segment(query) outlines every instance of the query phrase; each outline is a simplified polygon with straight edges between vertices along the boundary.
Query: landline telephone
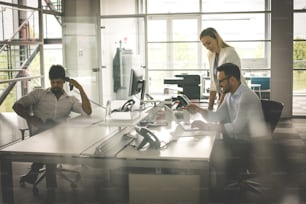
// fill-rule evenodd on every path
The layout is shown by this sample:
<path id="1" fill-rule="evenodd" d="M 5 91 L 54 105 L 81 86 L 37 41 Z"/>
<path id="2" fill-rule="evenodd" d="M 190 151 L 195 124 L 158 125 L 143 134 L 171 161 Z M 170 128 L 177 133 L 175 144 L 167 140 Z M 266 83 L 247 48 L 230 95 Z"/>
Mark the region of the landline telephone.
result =
<path id="1" fill-rule="evenodd" d="M 145 145 L 149 144 L 149 148 L 152 149 L 160 149 L 160 146 L 161 144 L 159 140 L 156 135 L 147 128 L 143 127 L 135 127 L 136 132 L 143 137 L 143 139 L 140 143 L 136 148 L 138 150 L 142 149 Z"/>
<path id="2" fill-rule="evenodd" d="M 179 103 L 176 108 L 177 109 L 185 106 L 191 103 L 191 101 L 186 95 L 182 94 L 180 95 L 176 96 L 178 97 L 173 97 L 172 100 L 177 101 L 179 101 Z"/>
<path id="3" fill-rule="evenodd" d="M 71 83 L 69 83 L 69 87 L 70 91 L 72 91 L 74 87 Z M 65 77 L 65 81 L 68 82 L 70 82 L 70 78 L 69 77 Z"/>
<path id="4" fill-rule="evenodd" d="M 114 109 L 110 112 L 126 112 L 131 111 L 133 106 L 134 106 L 135 102 L 135 100 L 131 99 L 130 99 L 124 103 L 121 107 L 122 108 Z"/>

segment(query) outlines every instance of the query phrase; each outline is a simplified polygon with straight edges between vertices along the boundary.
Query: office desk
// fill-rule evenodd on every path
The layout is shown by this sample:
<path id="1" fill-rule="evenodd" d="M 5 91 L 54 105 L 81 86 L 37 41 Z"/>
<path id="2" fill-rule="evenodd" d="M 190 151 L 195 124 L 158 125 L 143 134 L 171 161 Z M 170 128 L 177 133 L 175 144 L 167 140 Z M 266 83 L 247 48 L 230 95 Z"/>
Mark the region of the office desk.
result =
<path id="1" fill-rule="evenodd" d="M 0 148 L 7 145 L 11 143 L 18 142 L 16 141 L 21 140 L 21 131 L 17 128 L 26 128 L 27 126 L 26 121 L 15 113 L 16 112 L 0 112 Z"/>
<path id="2" fill-rule="evenodd" d="M 138 151 L 130 146 L 128 147 L 118 154 L 118 158 L 125 159 L 127 165 L 131 167 L 150 168 L 155 168 L 156 170 L 155 174 L 149 173 L 139 173 L 139 171 L 129 173 L 129 198 L 131 203 L 144 203 L 145 201 L 149 203 L 176 203 L 180 202 L 184 203 L 207 203 L 208 199 L 210 186 L 209 179 L 210 170 L 209 163 L 210 156 L 215 137 L 211 135 L 216 133 L 207 133 L 202 136 L 190 137 L 182 137 L 168 145 L 168 148 L 162 150 Z M 147 191 L 142 190 L 143 188 L 148 189 Z"/>
<path id="3" fill-rule="evenodd" d="M 208 186 L 207 178 L 208 174 L 209 159 L 214 140 L 214 136 L 206 136 L 198 137 L 188 142 L 179 141 L 171 143 L 167 149 L 159 151 L 155 150 L 143 152 L 139 152 L 130 147 L 127 148 L 115 155 L 106 158 L 95 154 L 94 149 L 102 142 L 113 136 L 121 136 L 131 130 L 131 127 L 122 127 L 101 125 L 101 119 L 98 115 L 91 118 L 80 118 L 55 127 L 55 128 L 45 131 L 35 136 L 0 150 L 1 162 L 2 193 L 4 203 L 14 203 L 12 175 L 12 161 L 23 162 L 41 162 L 46 164 L 46 180 L 49 199 L 54 198 L 56 183 L 56 164 L 60 163 L 79 164 L 83 164 L 98 167 L 108 168 L 129 167 L 135 167 L 166 168 L 193 169 L 198 170 L 201 186 L 200 190 L 205 192 L 206 198 Z"/>

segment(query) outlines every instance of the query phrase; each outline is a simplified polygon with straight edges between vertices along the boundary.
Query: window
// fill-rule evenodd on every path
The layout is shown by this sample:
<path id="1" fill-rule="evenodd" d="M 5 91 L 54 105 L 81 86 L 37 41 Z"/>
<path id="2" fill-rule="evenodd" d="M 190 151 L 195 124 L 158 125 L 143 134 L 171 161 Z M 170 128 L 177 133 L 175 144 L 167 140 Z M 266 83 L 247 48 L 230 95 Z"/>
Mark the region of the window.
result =
<path id="1" fill-rule="evenodd" d="M 268 10 L 269 7 L 266 6 L 266 0 L 212 0 L 214 1 L 208 0 L 202 0 L 202 11 L 205 12 L 231 12 L 236 11 L 234 12 L 241 11 L 248 11 L 246 12 L 255 11 L 264 11 Z M 269 6 L 269 0 L 268 2 L 267 0 L 268 4 Z"/>
<path id="2" fill-rule="evenodd" d="M 270 47 L 271 43 L 270 26 L 270 0 L 264 0 L 247 1 L 237 0 L 220 0 L 214 1 L 202 0 L 202 2 L 192 1 L 188 2 L 188 6 L 184 4 L 188 1 L 180 1 L 176 4 L 170 0 L 148 0 L 148 11 L 147 32 L 148 40 L 147 44 L 148 62 L 149 93 L 162 93 L 164 85 L 162 79 L 184 73 L 205 75 L 209 67 L 207 56 L 207 51 L 201 44 L 199 40 L 199 34 L 203 28 L 214 27 L 225 41 L 236 49 L 241 59 L 243 74 L 249 76 L 251 75 L 270 76 Z M 186 6 L 185 13 L 180 16 L 180 7 Z"/>
<path id="3" fill-rule="evenodd" d="M 183 0 L 147 0 L 147 8 L 148 14 L 157 13 L 184 13 L 195 12 L 199 12 L 199 1 L 201 0 L 187 0 L 189 1 Z"/>
<path id="4" fill-rule="evenodd" d="M 192 73 L 189 71 L 200 71 L 199 54 L 198 29 L 199 20 L 198 16 L 192 15 L 184 18 L 178 15 L 168 16 L 149 17 L 148 24 L 148 64 L 149 86 L 149 91 L 152 93 L 160 93 L 163 89 L 163 79 L 166 78 L 172 77 L 177 74 L 186 73 Z"/>
<path id="5" fill-rule="evenodd" d="M 306 16 L 306 12 L 304 13 L 295 13 L 294 16 L 294 32 L 293 63 L 293 90 L 295 94 L 301 94 L 306 92 L 306 31 L 303 26 L 305 22 L 304 23 Z M 304 1 L 304 2 L 306 6 L 306 1 Z M 298 2 L 301 3 L 301 1 Z M 303 4 L 298 4 L 301 5 Z"/>

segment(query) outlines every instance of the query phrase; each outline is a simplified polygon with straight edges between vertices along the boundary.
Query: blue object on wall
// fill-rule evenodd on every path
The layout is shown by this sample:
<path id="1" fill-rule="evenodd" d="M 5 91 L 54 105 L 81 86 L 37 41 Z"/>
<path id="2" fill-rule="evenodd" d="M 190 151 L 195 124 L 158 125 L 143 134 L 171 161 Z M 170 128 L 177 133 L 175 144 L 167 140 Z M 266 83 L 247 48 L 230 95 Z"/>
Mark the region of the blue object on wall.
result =
<path id="1" fill-rule="evenodd" d="M 261 84 L 261 90 L 266 90 L 270 89 L 270 77 L 253 77 L 255 76 L 251 77 L 251 84 Z"/>

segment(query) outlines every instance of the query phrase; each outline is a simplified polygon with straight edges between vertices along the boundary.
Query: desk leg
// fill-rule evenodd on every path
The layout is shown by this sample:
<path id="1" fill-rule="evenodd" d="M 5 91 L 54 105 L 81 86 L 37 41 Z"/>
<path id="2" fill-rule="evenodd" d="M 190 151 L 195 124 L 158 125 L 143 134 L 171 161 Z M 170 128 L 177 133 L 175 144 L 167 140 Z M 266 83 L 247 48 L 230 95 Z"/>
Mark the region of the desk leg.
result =
<path id="1" fill-rule="evenodd" d="M 55 164 L 46 164 L 46 176 L 47 194 L 47 199 L 48 203 L 53 203 L 56 199 L 56 195 L 55 190 L 57 185 L 56 180 L 56 171 L 57 165 Z"/>
<path id="2" fill-rule="evenodd" d="M 209 201 L 210 182 L 210 179 L 209 170 L 205 169 L 201 169 L 199 175 L 200 173 L 200 203 L 208 203 Z"/>
<path id="3" fill-rule="evenodd" d="M 12 162 L 8 160 L 4 159 L 2 159 L 1 164 L 1 179 L 2 191 L 3 203 L 9 204 L 14 203 L 13 187 L 12 170 Z"/>

